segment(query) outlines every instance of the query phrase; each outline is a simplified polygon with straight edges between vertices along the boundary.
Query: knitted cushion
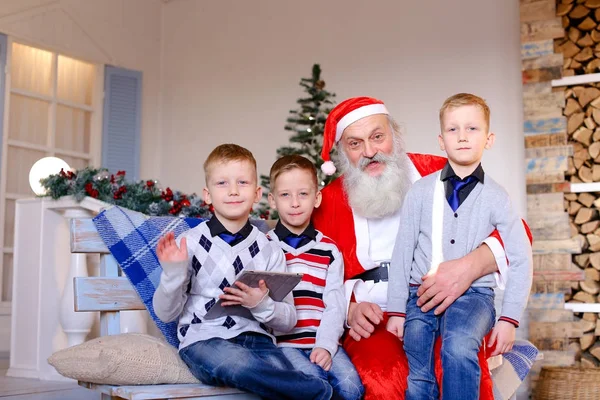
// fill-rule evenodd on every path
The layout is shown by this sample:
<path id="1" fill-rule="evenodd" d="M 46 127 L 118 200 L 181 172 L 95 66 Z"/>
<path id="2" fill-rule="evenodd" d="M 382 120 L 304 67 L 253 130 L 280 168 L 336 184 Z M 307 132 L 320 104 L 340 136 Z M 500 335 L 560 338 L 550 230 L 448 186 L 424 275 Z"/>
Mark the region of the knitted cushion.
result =
<path id="1" fill-rule="evenodd" d="M 58 351 L 47 360 L 63 376 L 81 381 L 100 384 L 121 385 L 165 384 L 188 383 L 198 383 L 178 354 L 176 349 L 163 340 L 145 334 L 129 333 L 101 337 Z"/>

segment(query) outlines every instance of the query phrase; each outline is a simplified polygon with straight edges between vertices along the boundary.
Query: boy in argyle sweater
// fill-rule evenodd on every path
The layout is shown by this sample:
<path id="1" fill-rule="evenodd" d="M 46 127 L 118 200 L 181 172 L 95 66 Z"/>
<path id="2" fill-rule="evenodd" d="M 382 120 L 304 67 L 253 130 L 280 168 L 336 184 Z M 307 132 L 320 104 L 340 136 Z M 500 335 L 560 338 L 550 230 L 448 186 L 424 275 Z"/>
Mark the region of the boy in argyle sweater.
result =
<path id="1" fill-rule="evenodd" d="M 285 254 L 288 272 L 303 273 L 303 278 L 293 291 L 294 302 L 296 307 L 297 321 L 292 331 L 277 329 L 275 333 L 277 341 L 283 352 L 296 368 L 329 383 L 333 388 L 333 399 L 348 400 L 357 400 L 363 397 L 364 389 L 357 372 L 346 353 L 339 344 L 344 329 L 345 305 L 343 286 L 343 258 L 335 243 L 314 228 L 311 222 L 312 211 L 320 205 L 321 195 L 318 186 L 316 169 L 312 162 L 299 155 L 283 156 L 273 164 L 270 173 L 271 191 L 268 196 L 271 207 L 278 211 L 280 219 L 276 227 L 267 236 L 280 246 Z"/>
<path id="2" fill-rule="evenodd" d="M 486 334 L 493 328 L 488 347 L 496 346 L 494 354 L 507 352 L 513 347 L 515 333 L 527 302 L 532 280 L 532 256 L 527 234 L 504 189 L 483 172 L 481 161 L 483 150 L 492 147 L 495 137 L 489 130 L 489 108 L 483 99 L 473 95 L 461 93 L 447 99 L 440 110 L 441 133 L 439 139 L 440 148 L 448 154 L 448 162 L 441 172 L 429 175 L 414 183 L 406 196 L 402 207 L 400 225 L 391 261 L 388 294 L 388 330 L 403 341 L 410 369 L 406 399 L 422 399 L 439 398 L 439 393 L 434 374 L 434 344 L 438 335 L 442 338 L 441 360 L 443 372 L 441 387 L 442 399 L 479 399 L 480 368 L 478 361 L 478 351 Z M 458 259 L 474 250 L 494 229 L 498 230 L 504 242 L 509 268 L 500 319 L 495 321 L 494 293 L 495 279 L 491 274 L 481 277 L 441 315 L 436 315 L 434 311 L 422 312 L 417 305 L 417 292 L 422 276 L 445 260 Z"/>
<path id="3" fill-rule="evenodd" d="M 214 216 L 175 239 L 172 232 L 159 240 L 156 252 L 163 269 L 159 285 L 153 298 L 155 314 L 166 323 L 178 319 L 179 354 L 195 376 L 206 384 L 235 387 L 256 394 L 266 399 L 330 399 L 332 392 L 331 386 L 325 382 L 296 370 L 275 345 L 275 339 L 267 330 L 290 331 L 297 321 L 291 293 L 281 302 L 276 302 L 268 296 L 269 290 L 262 280 L 256 289 L 235 280 L 245 270 L 285 272 L 286 266 L 282 250 L 248 221 L 251 208 L 261 197 L 261 189 L 257 185 L 256 161 L 248 149 L 232 144 L 217 146 L 210 154 L 204 164 L 206 183 L 203 193 L 205 202 L 214 206 Z M 223 306 L 243 306 L 251 312 L 252 318 L 230 315 L 209 319 L 204 317 L 220 298 Z"/>

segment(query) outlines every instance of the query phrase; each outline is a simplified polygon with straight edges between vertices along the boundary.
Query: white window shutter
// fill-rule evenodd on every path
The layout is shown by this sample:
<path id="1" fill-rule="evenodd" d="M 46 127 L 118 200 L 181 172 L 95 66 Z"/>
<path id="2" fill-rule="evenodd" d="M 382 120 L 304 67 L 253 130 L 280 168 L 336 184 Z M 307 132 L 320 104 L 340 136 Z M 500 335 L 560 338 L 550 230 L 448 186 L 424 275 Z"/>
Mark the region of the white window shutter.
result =
<path id="1" fill-rule="evenodd" d="M 139 180 L 140 152 L 141 108 L 142 72 L 109 66 L 105 67 L 105 86 L 103 120 L 102 165 L 112 173 L 122 170 L 125 171 L 129 180 Z"/>

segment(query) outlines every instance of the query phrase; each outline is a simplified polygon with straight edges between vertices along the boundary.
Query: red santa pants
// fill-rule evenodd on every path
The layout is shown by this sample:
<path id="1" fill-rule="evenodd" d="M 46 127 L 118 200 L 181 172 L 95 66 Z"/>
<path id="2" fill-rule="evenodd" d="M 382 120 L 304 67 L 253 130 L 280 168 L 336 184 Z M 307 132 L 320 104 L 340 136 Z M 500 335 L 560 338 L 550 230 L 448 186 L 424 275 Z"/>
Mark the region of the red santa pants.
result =
<path id="1" fill-rule="evenodd" d="M 387 321 L 387 314 L 385 314 L 384 319 L 376 328 L 373 334 L 367 339 L 356 341 L 347 334 L 344 339 L 343 345 L 355 366 L 362 380 L 365 390 L 365 400 L 389 400 L 404 399 L 409 368 L 405 354 L 400 340 L 385 329 Z M 484 348 L 478 353 L 482 372 L 481 376 L 480 395 L 480 400 L 493 400 L 493 388 L 492 381 L 487 364 Z M 436 343 L 435 353 L 436 357 L 435 368 L 436 375 L 439 385 L 441 382 L 441 361 L 439 357 L 441 345 L 440 339 Z"/>

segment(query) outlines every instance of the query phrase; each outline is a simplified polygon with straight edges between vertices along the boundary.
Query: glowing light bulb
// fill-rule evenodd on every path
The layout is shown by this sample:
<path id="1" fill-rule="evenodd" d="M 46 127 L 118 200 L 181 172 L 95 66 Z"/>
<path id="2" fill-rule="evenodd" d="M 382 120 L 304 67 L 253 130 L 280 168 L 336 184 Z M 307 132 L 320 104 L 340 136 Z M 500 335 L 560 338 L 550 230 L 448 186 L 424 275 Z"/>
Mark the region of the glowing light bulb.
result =
<path id="1" fill-rule="evenodd" d="M 62 159 L 55 157 L 46 157 L 35 162 L 30 170 L 29 177 L 29 183 L 31 188 L 36 195 L 45 195 L 46 189 L 40 184 L 40 180 L 54 174 L 58 174 L 62 168 L 65 172 L 70 170 L 70 166 Z"/>

